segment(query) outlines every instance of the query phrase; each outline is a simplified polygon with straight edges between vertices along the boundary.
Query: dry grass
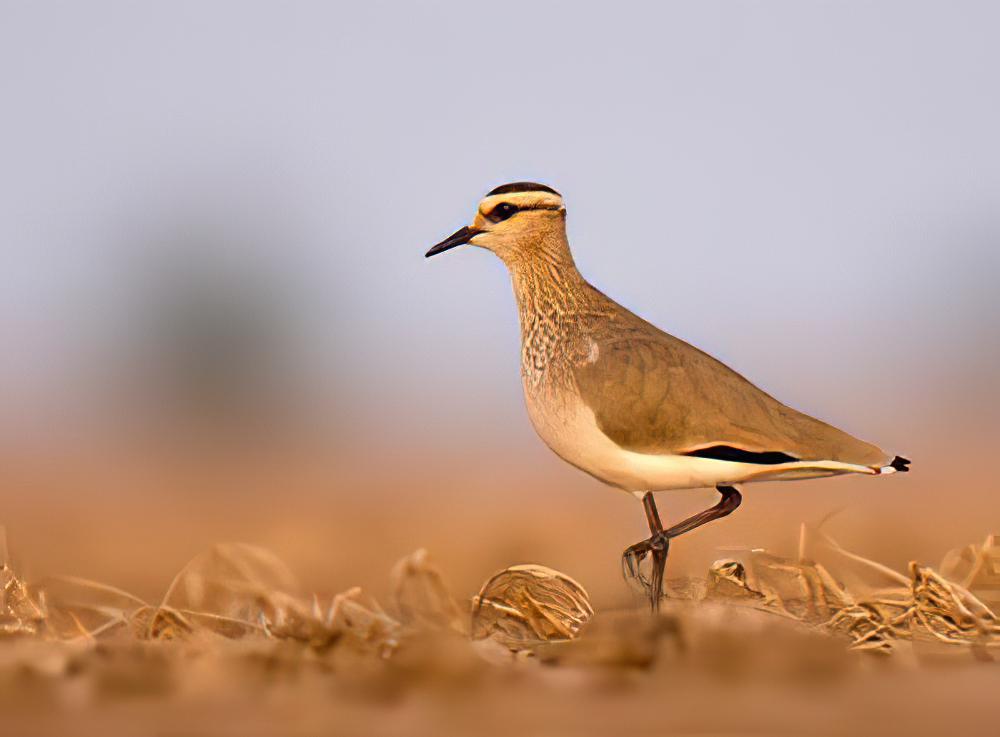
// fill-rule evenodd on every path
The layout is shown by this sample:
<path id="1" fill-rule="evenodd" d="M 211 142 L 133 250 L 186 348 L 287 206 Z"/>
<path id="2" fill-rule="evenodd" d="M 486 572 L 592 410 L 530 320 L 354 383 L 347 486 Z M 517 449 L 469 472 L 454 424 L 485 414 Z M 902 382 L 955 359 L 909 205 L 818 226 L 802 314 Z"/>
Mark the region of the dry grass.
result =
<path id="1" fill-rule="evenodd" d="M 566 575 L 541 566 L 513 566 L 489 578 L 475 597 L 461 602 L 423 550 L 404 558 L 391 570 L 391 597 L 384 607 L 357 587 L 325 599 L 300 592 L 291 571 L 269 552 L 247 544 L 218 544 L 181 568 L 158 601 L 148 602 L 113 586 L 74 577 L 26 583 L 10 565 L 0 531 L 0 703 L 7 726 L 59 733 L 70 716 L 101 734 L 124 729 L 121 705 L 142 703 L 141 713 L 171 727 L 170 734 L 253 733 L 354 733 L 362 724 L 370 732 L 413 734 L 465 733 L 488 712 L 496 717 L 479 731 L 519 729 L 543 734 L 598 731 L 606 716 L 637 734 L 658 732 L 660 727 L 835 734 L 857 720 L 811 719 L 802 710 L 819 695 L 858 693 L 853 715 L 862 719 L 868 694 L 881 692 L 883 710 L 930 687 L 942 663 L 972 680 L 972 693 L 989 681 L 1000 632 L 995 610 L 1000 601 L 1000 548 L 994 538 L 951 552 L 937 570 L 914 563 L 901 573 L 845 550 L 822 532 L 803 529 L 799 553 L 793 561 L 759 550 L 738 550 L 713 565 L 706 578 L 671 582 L 672 600 L 658 618 L 641 610 L 594 613 L 585 589 Z M 906 731 L 911 734 L 938 724 L 937 716 L 926 715 Z M 977 714 L 967 709 L 949 717 L 955 725 Z M 674 712 L 664 715 L 659 707 L 672 697 Z"/>

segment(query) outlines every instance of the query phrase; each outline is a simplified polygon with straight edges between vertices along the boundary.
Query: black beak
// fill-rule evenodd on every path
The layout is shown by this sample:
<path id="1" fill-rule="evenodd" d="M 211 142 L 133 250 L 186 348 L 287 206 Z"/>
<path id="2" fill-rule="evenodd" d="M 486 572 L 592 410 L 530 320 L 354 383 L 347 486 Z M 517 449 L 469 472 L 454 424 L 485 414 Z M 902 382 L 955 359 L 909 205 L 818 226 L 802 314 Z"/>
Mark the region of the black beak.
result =
<path id="1" fill-rule="evenodd" d="M 466 226 L 460 229 L 444 240 L 431 248 L 425 255 L 425 257 L 430 257 L 446 251 L 461 245 L 467 244 L 473 237 L 481 232 L 480 230 Z"/>

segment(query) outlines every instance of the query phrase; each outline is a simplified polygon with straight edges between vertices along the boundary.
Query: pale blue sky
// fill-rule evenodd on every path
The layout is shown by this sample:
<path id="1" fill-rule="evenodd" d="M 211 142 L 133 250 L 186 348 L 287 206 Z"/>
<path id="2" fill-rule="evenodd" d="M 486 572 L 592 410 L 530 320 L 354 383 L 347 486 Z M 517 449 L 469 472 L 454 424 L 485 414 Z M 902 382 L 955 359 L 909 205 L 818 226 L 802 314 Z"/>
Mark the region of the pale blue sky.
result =
<path id="1" fill-rule="evenodd" d="M 1000 214 L 999 10 L 986 2 L 657 2 L 578 3 L 6 2 L 0 4 L 0 333 L 4 337 L 2 400 L 27 417 L 43 402 L 69 401 L 73 385 L 114 384 L 118 363 L 130 364 L 154 318 L 150 292 L 165 272 L 179 285 L 204 269 L 275 294 L 290 385 L 337 384 L 345 411 L 386 432 L 456 435 L 488 415 L 491 427 L 530 438 L 519 397 L 516 318 L 503 266 L 483 252 L 459 252 L 425 263 L 425 248 L 467 222 L 480 195 L 505 180 L 534 179 L 553 185 L 567 198 L 571 241 L 581 269 L 601 288 L 656 324 L 707 349 L 793 405 L 909 448 L 897 417 L 921 402 L 965 401 L 984 423 L 996 408 L 996 379 Z"/>

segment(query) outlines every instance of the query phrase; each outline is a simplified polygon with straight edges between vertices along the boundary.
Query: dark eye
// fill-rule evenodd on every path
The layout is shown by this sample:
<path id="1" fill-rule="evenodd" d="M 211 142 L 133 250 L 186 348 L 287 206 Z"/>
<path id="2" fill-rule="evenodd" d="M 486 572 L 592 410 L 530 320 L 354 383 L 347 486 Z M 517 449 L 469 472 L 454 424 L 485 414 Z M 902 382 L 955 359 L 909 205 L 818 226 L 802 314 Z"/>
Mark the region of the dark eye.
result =
<path id="1" fill-rule="evenodd" d="M 516 206 L 506 202 L 503 202 L 498 205 L 490 212 L 489 219 L 495 222 L 499 222 L 508 219 L 519 211 Z"/>

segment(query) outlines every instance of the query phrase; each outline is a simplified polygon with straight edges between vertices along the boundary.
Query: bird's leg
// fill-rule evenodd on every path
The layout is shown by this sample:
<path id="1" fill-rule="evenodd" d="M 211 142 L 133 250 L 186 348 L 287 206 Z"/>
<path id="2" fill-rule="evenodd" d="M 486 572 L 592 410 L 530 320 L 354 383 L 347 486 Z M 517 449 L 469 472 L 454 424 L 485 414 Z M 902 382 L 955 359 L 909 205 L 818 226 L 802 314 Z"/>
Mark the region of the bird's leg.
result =
<path id="1" fill-rule="evenodd" d="M 662 593 L 663 576 L 670 540 L 714 520 L 730 514 L 740 505 L 742 498 L 740 493 L 734 486 L 718 485 L 717 489 L 722 496 L 721 500 L 714 506 L 688 518 L 669 528 L 663 529 L 651 492 L 647 492 L 642 499 L 650 529 L 651 537 L 626 549 L 623 555 L 623 567 L 627 577 L 636 578 L 647 591 L 653 611 L 657 611 Z M 650 578 L 646 579 L 638 568 L 648 553 L 651 557 L 652 568 Z"/>
<path id="2" fill-rule="evenodd" d="M 652 492 L 646 492 L 642 500 L 651 535 L 649 539 L 639 542 L 627 548 L 622 557 L 624 575 L 628 578 L 634 578 L 646 589 L 652 610 L 657 612 L 662 594 L 663 575 L 669 547 L 669 538 L 663 536 L 664 532 Z M 649 580 L 644 576 L 639 566 L 648 554 L 651 558 L 651 574 Z"/>
<path id="3" fill-rule="evenodd" d="M 716 519 L 729 515 L 741 504 L 742 497 L 739 491 L 734 486 L 718 485 L 716 490 L 722 495 L 722 499 L 714 506 L 688 518 L 662 532 L 665 537 L 672 538 L 679 536 Z"/>

